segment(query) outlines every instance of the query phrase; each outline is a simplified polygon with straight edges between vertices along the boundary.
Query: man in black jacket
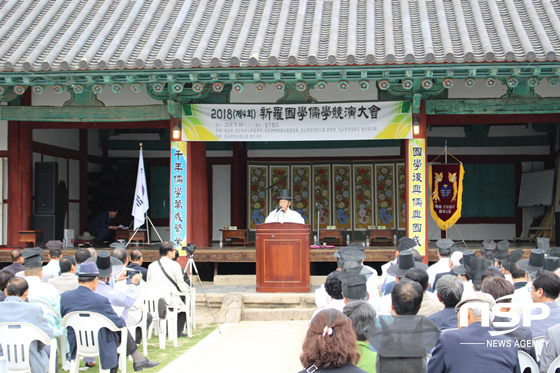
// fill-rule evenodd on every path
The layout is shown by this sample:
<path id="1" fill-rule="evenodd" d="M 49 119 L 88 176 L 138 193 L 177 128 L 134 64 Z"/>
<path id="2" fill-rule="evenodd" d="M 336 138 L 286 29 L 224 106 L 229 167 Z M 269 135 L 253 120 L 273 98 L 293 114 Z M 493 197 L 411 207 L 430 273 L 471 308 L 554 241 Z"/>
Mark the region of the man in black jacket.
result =
<path id="1" fill-rule="evenodd" d="M 95 236 L 94 243 L 99 243 L 110 240 L 114 234 L 114 230 L 118 229 L 118 227 L 113 225 L 114 220 L 119 212 L 115 209 L 111 209 L 102 211 L 94 217 L 90 224 L 89 223 L 88 231 L 90 234 Z"/>

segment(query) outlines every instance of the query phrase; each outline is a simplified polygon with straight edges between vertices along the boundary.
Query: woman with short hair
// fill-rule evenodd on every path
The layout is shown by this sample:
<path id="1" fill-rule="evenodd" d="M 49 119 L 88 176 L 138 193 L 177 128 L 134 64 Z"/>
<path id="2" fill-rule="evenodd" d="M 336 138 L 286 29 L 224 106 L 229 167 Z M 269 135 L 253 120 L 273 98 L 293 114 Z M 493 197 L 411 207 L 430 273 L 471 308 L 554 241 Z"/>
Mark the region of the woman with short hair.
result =
<path id="1" fill-rule="evenodd" d="M 317 314 L 311 321 L 306 337 L 303 344 L 303 351 L 300 357 L 300 360 L 305 369 L 298 373 L 315 372 L 366 373 L 356 366 L 360 358 L 360 354 L 356 349 L 356 344 L 357 338 L 351 323 L 350 319 L 341 312 L 335 309 L 325 309 Z"/>

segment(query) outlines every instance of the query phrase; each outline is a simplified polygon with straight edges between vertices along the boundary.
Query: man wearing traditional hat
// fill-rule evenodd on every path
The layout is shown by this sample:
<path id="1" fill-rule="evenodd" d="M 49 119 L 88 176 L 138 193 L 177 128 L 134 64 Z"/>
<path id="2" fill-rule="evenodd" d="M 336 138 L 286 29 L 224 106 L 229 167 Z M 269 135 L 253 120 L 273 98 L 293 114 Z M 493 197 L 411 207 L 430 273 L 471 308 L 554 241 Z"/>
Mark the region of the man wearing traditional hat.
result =
<path id="1" fill-rule="evenodd" d="M 483 305 L 491 309 L 496 304 L 491 295 L 478 292 L 468 296 L 456 306 L 459 323 L 459 330 L 450 330 L 441 334 L 427 367 L 430 373 L 456 372 L 460 373 L 485 372 L 520 372 L 517 350 L 513 341 L 507 337 L 500 335 L 493 336 L 488 332 L 495 330 L 491 327 L 482 327 Z M 467 310 L 459 311 L 465 303 L 473 303 Z M 461 327 L 461 320 L 467 323 L 467 327 Z M 492 345 L 491 349 L 487 348 L 488 342 Z M 482 305 L 478 308 L 475 303 Z"/>
<path id="2" fill-rule="evenodd" d="M 27 248 L 23 250 L 22 255 L 24 258 L 25 273 L 25 278 L 29 286 L 29 297 L 38 298 L 51 305 L 55 310 L 60 311 L 60 300 L 58 290 L 52 285 L 42 281 L 42 269 L 43 255 L 44 251 L 40 248 Z M 59 336 L 63 334 L 63 329 L 61 325 L 61 318 L 48 314 L 46 316 L 48 323 L 53 330 L 55 336 Z"/>
<path id="3" fill-rule="evenodd" d="M 394 276 L 396 280 L 395 287 L 399 282 L 401 278 L 405 277 L 408 271 L 413 268 L 420 268 L 427 271 L 428 266 L 424 263 L 415 261 L 414 256 L 411 250 L 404 250 L 399 253 L 397 259 L 397 263 L 389 267 L 387 271 L 388 275 Z M 380 301 L 381 304 L 379 314 L 382 315 L 387 315 L 391 313 L 392 295 L 392 291 L 391 293 L 382 297 Z"/>
<path id="4" fill-rule="evenodd" d="M 277 222 L 284 223 L 291 222 L 295 223 L 306 224 L 303 218 L 297 211 L 291 210 L 290 206 L 293 199 L 290 195 L 289 190 L 283 189 L 281 192 L 280 196 L 275 198 L 279 201 L 279 205 L 273 210 L 271 212 L 266 219 L 265 223 Z"/>
<path id="5" fill-rule="evenodd" d="M 369 342 L 378 351 L 377 372 L 426 372 L 426 358 L 428 354 L 436 344 L 441 333 L 438 327 L 424 316 L 416 315 L 420 309 L 423 296 L 422 288 L 419 283 L 405 278 L 395 285 L 392 291 L 392 302 L 391 307 L 394 312 L 395 316 L 381 315 L 371 325 L 367 327 L 365 333 Z"/>
<path id="6" fill-rule="evenodd" d="M 512 303 L 517 303 L 524 304 L 533 302 L 531 295 L 532 287 L 532 283 L 538 271 L 542 270 L 544 266 L 545 258 L 545 251 L 541 249 L 532 249 L 530 253 L 529 259 L 518 260 L 517 264 L 519 268 L 525 271 L 525 279 L 527 283 L 525 287 L 516 290 L 512 299 Z"/>
<path id="7" fill-rule="evenodd" d="M 481 247 L 481 257 L 485 259 L 492 260 L 492 263 L 495 259 L 497 245 L 493 240 L 487 239 L 482 242 Z"/>
<path id="8" fill-rule="evenodd" d="M 538 309 L 533 308 L 530 313 L 533 315 L 538 315 L 545 311 L 546 307 L 550 311 L 549 315 L 543 319 L 531 319 L 529 328 L 530 328 L 534 338 L 540 337 L 545 335 L 547 329 L 552 326 L 560 323 L 560 307 L 555 301 L 558 297 L 560 293 L 560 278 L 555 274 L 546 270 L 541 270 L 536 276 L 532 283 L 531 297 L 534 303 L 539 305 Z M 520 326 L 523 321 L 523 313 L 520 317 Z"/>
<path id="9" fill-rule="evenodd" d="M 42 330 L 49 338 L 53 338 L 53 330 L 49 325 L 40 306 L 26 302 L 28 295 L 28 284 L 25 279 L 13 277 L 9 280 L 4 291 L 6 297 L 5 301 L 0 303 L 0 323 L 11 322 L 23 322 L 31 324 Z M 49 369 L 50 346 L 46 346 L 36 341 L 32 341 L 29 346 L 28 355 L 31 372 L 47 372 Z"/>
<path id="10" fill-rule="evenodd" d="M 473 259 L 477 258 L 475 250 L 468 250 L 463 253 L 462 259 L 460 261 L 461 264 L 453 269 L 453 271 L 462 282 L 463 284 L 463 291 L 462 300 L 469 294 L 475 292 L 475 290 L 472 281 L 467 276 L 466 264 L 471 262 Z"/>
<path id="11" fill-rule="evenodd" d="M 389 289 L 387 289 L 388 284 L 395 282 L 395 277 L 388 273 L 388 269 L 392 266 L 396 264 L 398 260 L 399 253 L 404 250 L 409 250 L 414 248 L 418 245 L 416 241 L 408 237 L 402 237 L 399 242 L 399 243 L 395 252 L 395 259 L 386 263 L 382 265 L 382 276 L 380 280 L 382 284 L 381 291 L 383 295 L 387 295 L 391 293 L 392 287 L 395 284 L 390 285 Z"/>
<path id="12" fill-rule="evenodd" d="M 367 280 L 365 275 L 360 274 L 360 267 L 355 267 L 353 268 L 345 269 L 340 272 L 339 278 L 342 283 L 342 292 L 344 299 L 344 303 L 347 304 L 356 301 L 367 301 L 369 297 L 366 285 Z"/>
<path id="13" fill-rule="evenodd" d="M 113 288 L 116 282 L 127 280 L 127 274 L 121 261 L 111 256 L 108 251 L 103 250 L 98 253 L 97 257 L 90 258 L 85 262 L 92 262 L 96 263 L 99 273 L 99 283 L 95 291 L 96 293 L 106 297 L 114 308 L 122 312 L 123 319 L 127 320 L 128 316 L 128 309 L 133 306 L 138 296 L 137 290 L 136 286 L 130 286 L 126 288 L 126 292 L 119 291 Z M 136 274 L 131 280 L 132 285 L 138 285 L 142 278 L 141 274 Z"/>
<path id="14" fill-rule="evenodd" d="M 436 242 L 436 246 L 438 247 L 437 258 L 438 256 L 438 261 L 430 266 L 427 271 L 429 278 L 429 282 L 432 287 L 435 282 L 435 278 L 437 274 L 442 273 L 446 273 L 450 271 L 449 262 L 452 248 L 454 244 L 453 240 L 446 238 L 444 239 L 438 239 Z"/>
<path id="15" fill-rule="evenodd" d="M 434 283 L 430 285 L 432 293 L 436 290 L 437 283 L 440 278 L 446 275 L 450 275 L 455 276 L 459 275 L 453 270 L 461 265 L 461 261 L 463 257 L 463 252 L 465 252 L 466 248 L 459 246 L 453 246 L 451 250 L 451 255 L 449 261 L 449 271 L 447 272 L 439 273 L 435 276 Z"/>
<path id="16" fill-rule="evenodd" d="M 115 324 L 118 328 L 122 328 L 126 326 L 125 320 L 117 315 L 108 299 L 104 296 L 100 295 L 95 292 L 99 283 L 99 271 L 95 262 L 84 262 L 81 266 L 78 280 L 80 285 L 77 289 L 63 293 L 61 297 L 61 313 L 63 317 L 68 314 L 75 311 L 87 311 L 100 313 L 105 316 Z M 113 332 L 103 328 L 99 332 L 99 339 L 100 361 L 102 369 L 110 369 L 112 373 L 116 373 L 118 369 L 118 365 L 117 344 L 120 343 L 121 337 L 119 332 Z M 160 364 L 156 362 L 152 362 L 138 353 L 136 344 L 130 333 L 127 333 L 127 355 L 132 356 L 134 362 L 133 367 L 135 371 L 151 368 Z M 70 345 L 70 355 L 73 360 L 76 356 L 76 335 L 72 329 L 68 329 L 68 341 Z"/>
<path id="17" fill-rule="evenodd" d="M 504 258 L 501 262 L 500 268 L 501 272 L 505 275 L 506 280 L 507 280 L 514 285 L 514 281 L 511 272 L 512 267 L 523 257 L 525 251 L 521 249 L 516 249 Z M 500 245 L 503 241 L 498 242 L 498 248 Z M 508 246 L 509 248 L 509 241 Z M 507 249 L 506 252 L 507 254 Z"/>
<path id="18" fill-rule="evenodd" d="M 46 245 L 49 250 L 48 258 L 49 262 L 42 268 L 52 274 L 52 278 L 60 276 L 60 267 L 59 263 L 62 253 L 63 244 L 60 240 L 55 241 L 51 240 Z"/>

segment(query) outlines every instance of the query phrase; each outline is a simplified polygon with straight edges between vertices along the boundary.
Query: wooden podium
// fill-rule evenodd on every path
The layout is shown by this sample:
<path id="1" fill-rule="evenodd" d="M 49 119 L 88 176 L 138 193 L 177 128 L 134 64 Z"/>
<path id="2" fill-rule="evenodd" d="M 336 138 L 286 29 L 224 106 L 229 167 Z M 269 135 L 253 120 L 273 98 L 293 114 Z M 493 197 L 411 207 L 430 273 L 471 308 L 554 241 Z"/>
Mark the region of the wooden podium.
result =
<path id="1" fill-rule="evenodd" d="M 296 223 L 265 223 L 257 225 L 256 231 L 256 260 L 257 292 L 283 292 L 302 293 L 310 291 L 310 246 L 309 241 L 310 229 L 308 225 Z"/>

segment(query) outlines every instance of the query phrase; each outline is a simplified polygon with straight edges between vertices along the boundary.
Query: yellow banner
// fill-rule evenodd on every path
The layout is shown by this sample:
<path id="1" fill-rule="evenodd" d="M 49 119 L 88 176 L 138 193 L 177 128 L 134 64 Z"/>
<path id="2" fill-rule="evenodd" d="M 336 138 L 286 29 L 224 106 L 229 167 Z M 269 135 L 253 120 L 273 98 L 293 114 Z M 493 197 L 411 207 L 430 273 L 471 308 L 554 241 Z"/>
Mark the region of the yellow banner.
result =
<path id="1" fill-rule="evenodd" d="M 427 224 L 427 205 L 426 194 L 427 190 L 426 173 L 426 139 L 412 139 L 408 141 L 407 170 L 406 174 L 408 185 L 408 206 L 407 232 L 408 236 L 416 241 L 418 246 L 418 250 L 422 256 L 426 255 L 428 246 L 426 238 L 428 229 Z"/>

